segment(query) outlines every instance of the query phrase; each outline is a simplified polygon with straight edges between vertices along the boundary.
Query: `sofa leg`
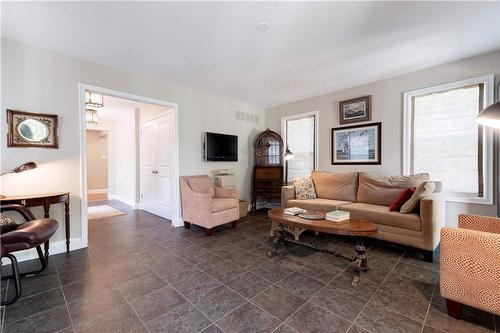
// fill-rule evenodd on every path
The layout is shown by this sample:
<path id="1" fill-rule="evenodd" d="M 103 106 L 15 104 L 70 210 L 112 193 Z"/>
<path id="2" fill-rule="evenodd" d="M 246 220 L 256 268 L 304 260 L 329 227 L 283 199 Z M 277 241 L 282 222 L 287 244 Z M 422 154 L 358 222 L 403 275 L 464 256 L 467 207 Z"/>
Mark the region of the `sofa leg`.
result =
<path id="1" fill-rule="evenodd" d="M 205 229 L 206 233 L 206 237 L 207 235 L 208 237 L 212 236 L 213 232 L 213 228 L 207 228 Z"/>
<path id="2" fill-rule="evenodd" d="M 231 224 L 232 224 L 232 228 L 236 228 L 238 223 L 238 221 L 232 221 Z"/>
<path id="3" fill-rule="evenodd" d="M 433 261 L 433 256 L 434 252 L 432 251 L 425 251 L 425 249 L 422 253 L 425 261 L 432 263 Z"/>
<path id="4" fill-rule="evenodd" d="M 191 225 L 191 223 L 184 221 L 184 225 L 185 229 L 190 229 Z"/>
<path id="5" fill-rule="evenodd" d="M 449 299 L 445 299 L 449 316 L 456 319 L 461 319 L 462 309 L 462 304 L 458 302 Z"/>

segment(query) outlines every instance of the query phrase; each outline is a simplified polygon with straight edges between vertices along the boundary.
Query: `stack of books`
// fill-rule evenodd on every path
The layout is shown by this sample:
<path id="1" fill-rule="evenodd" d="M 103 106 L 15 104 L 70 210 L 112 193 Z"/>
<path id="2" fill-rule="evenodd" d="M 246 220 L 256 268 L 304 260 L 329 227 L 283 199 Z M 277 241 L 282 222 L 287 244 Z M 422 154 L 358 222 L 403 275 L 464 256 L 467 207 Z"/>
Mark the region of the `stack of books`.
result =
<path id="1" fill-rule="evenodd" d="M 341 222 L 346 221 L 350 219 L 350 213 L 345 211 L 337 210 L 335 211 L 334 211 L 326 213 L 325 218 L 326 220 L 336 222 Z"/>
<path id="2" fill-rule="evenodd" d="M 298 215 L 306 212 L 307 211 L 298 207 L 289 207 L 284 210 L 284 213 L 288 215 Z"/>

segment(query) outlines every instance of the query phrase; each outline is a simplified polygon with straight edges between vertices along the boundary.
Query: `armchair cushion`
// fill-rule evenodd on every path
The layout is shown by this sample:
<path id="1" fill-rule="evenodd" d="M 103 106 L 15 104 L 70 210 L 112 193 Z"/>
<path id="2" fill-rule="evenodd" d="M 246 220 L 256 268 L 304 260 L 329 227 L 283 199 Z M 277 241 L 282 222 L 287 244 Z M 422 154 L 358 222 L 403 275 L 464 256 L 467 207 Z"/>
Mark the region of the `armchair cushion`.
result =
<path id="1" fill-rule="evenodd" d="M 459 214 L 458 220 L 459 228 L 475 230 L 479 231 L 483 231 L 500 234 L 500 218 L 487 216 L 483 216 L 467 214 Z"/>
<path id="2" fill-rule="evenodd" d="M 212 198 L 212 206 L 211 211 L 214 212 L 218 212 L 226 210 L 235 208 L 238 206 L 238 202 L 236 199 L 230 198 Z"/>
<path id="3" fill-rule="evenodd" d="M 211 180 L 208 176 L 190 176 L 192 177 L 187 177 L 189 186 L 193 191 L 203 193 L 210 193 L 212 197 L 215 197 L 215 192 L 213 184 Z"/>
<path id="4" fill-rule="evenodd" d="M 48 240 L 56 231 L 58 227 L 58 222 L 53 219 L 38 219 L 36 220 L 30 221 L 18 226 L 16 230 L 7 233 L 2 235 L 1 238 L 2 243 L 7 247 L 11 244 L 22 243 L 29 244 L 30 247 L 38 245 Z"/>
<path id="5" fill-rule="evenodd" d="M 213 186 L 215 193 L 215 197 L 220 198 L 230 198 L 239 200 L 239 192 L 236 188 L 230 187 L 225 187 Z"/>

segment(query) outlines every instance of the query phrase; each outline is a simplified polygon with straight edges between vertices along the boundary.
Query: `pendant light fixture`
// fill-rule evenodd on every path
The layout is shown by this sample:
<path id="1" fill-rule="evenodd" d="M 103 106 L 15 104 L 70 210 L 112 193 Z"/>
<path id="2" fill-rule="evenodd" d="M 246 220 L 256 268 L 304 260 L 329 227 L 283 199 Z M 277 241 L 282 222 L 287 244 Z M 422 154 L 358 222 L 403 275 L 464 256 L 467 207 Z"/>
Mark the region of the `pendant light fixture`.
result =
<path id="1" fill-rule="evenodd" d="M 97 111 L 93 109 L 86 109 L 86 123 L 88 124 L 92 124 L 96 125 L 98 122 L 98 120 Z"/>
<path id="2" fill-rule="evenodd" d="M 93 92 L 89 91 L 85 91 L 85 105 L 86 107 L 95 108 L 100 108 L 104 106 L 103 99 L 103 95 Z"/>

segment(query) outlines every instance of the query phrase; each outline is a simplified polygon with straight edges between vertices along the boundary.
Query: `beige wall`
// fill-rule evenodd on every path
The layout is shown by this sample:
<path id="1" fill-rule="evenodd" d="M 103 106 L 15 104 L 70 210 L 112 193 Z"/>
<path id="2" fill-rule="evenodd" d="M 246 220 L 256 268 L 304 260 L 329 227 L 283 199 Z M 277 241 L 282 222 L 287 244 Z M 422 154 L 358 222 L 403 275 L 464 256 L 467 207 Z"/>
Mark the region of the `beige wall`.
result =
<path id="1" fill-rule="evenodd" d="M 107 133 L 103 131 L 89 130 L 86 131 L 87 153 L 87 186 L 88 190 L 99 190 L 108 189 L 108 162 L 107 139 Z"/>
<path id="2" fill-rule="evenodd" d="M 76 239 L 72 245 L 77 245 L 81 234 L 80 226 L 81 206 L 80 189 L 81 175 L 80 146 L 79 83 L 85 83 L 179 104 L 179 137 L 180 175 L 207 174 L 213 169 L 230 167 L 237 169 L 236 184 L 241 191 L 244 198 L 249 198 L 252 160 L 252 144 L 255 134 L 264 129 L 264 110 L 258 107 L 220 97 L 164 81 L 126 72 L 3 38 L 1 48 L 1 108 L 0 119 L 5 119 L 5 109 L 10 108 L 34 112 L 51 113 L 59 115 L 59 149 L 25 149 L 7 148 L 5 142 L 1 141 L 1 170 L 5 171 L 27 161 L 35 160 L 39 165 L 38 169 L 18 175 L 10 175 L 2 177 L 2 192 L 10 195 L 37 192 L 71 191 L 71 237 Z M 202 160 L 202 134 L 205 130 L 239 135 L 239 163 L 207 163 Z M 64 213 L 61 206 L 53 206 L 50 214 L 61 222 L 61 226 L 53 238 L 54 243 L 64 239 Z M 258 114 L 261 120 L 259 124 L 235 120 L 235 110 Z M 6 123 L 2 120 L 0 140 L 5 140 Z M 34 210 L 36 216 L 43 216 L 43 212 L 39 207 Z M 57 246 L 54 244 L 53 254 Z"/>
<path id="3" fill-rule="evenodd" d="M 281 131 L 281 117 L 298 113 L 319 110 L 319 170 L 336 172 L 357 171 L 370 171 L 386 175 L 393 175 L 402 173 L 403 127 L 403 92 L 489 74 L 495 74 L 496 83 L 500 78 L 500 52 L 495 52 L 419 71 L 372 83 L 271 108 L 266 110 L 266 126 L 279 132 Z M 331 165 L 331 128 L 339 126 L 338 111 L 338 105 L 339 101 L 372 94 L 372 122 L 382 121 L 382 165 L 351 166 Z M 478 214 L 491 215 L 496 215 L 496 207 L 489 205 L 478 205 L 454 203 L 449 202 L 447 206 L 447 225 L 455 225 L 458 212 L 467 211 Z"/>

